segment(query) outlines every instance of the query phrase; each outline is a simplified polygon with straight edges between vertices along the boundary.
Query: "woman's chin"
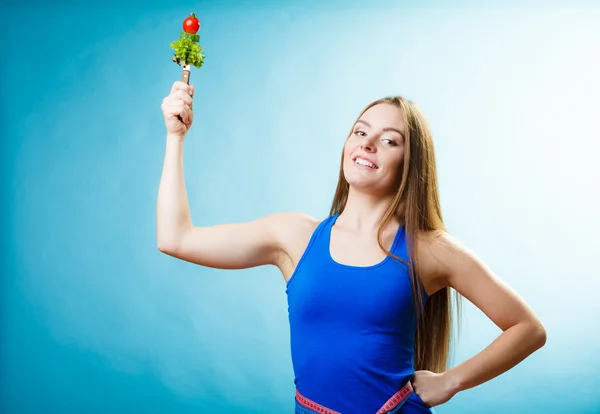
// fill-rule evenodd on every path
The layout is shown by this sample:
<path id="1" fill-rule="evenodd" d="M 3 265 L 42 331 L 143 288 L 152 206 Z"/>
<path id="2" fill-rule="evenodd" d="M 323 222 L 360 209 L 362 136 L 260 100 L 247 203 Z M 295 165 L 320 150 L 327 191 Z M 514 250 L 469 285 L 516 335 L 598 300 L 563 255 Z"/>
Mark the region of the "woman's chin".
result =
<path id="1" fill-rule="evenodd" d="M 360 179 L 347 180 L 350 188 L 353 191 L 370 194 L 381 194 L 382 190 L 376 181 L 372 179 L 367 179 L 364 178 Z"/>

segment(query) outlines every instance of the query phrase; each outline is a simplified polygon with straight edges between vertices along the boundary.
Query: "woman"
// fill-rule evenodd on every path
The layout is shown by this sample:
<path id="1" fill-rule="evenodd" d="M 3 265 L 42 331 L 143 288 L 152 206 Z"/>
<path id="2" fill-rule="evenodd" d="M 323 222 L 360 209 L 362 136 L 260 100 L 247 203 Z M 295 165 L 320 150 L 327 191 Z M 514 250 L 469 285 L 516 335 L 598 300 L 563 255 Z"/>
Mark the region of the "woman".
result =
<path id="1" fill-rule="evenodd" d="M 183 162 L 184 139 L 193 121 L 192 102 L 193 86 L 176 81 L 162 105 L 167 134 L 167 146 L 157 205 L 157 240 L 160 251 L 183 260 L 212 268 L 239 269 L 271 264 L 280 269 L 287 284 L 292 358 L 295 376 L 297 413 L 433 413 L 432 407 L 446 402 L 458 392 L 479 385 L 510 369 L 544 344 L 546 339 L 545 329 L 535 314 L 517 294 L 498 279 L 475 254 L 450 235 L 444 228 L 439 201 L 432 139 L 425 118 L 414 104 L 400 97 L 387 98 L 369 104 L 359 116 L 346 140 L 342 154 L 339 181 L 329 216 L 321 221 L 301 213 L 278 213 L 246 223 L 196 227 L 192 224 L 184 181 Z M 449 348 L 451 320 L 450 287 L 465 297 L 485 313 L 503 332 L 496 340 L 474 357 L 450 369 L 446 365 Z"/>

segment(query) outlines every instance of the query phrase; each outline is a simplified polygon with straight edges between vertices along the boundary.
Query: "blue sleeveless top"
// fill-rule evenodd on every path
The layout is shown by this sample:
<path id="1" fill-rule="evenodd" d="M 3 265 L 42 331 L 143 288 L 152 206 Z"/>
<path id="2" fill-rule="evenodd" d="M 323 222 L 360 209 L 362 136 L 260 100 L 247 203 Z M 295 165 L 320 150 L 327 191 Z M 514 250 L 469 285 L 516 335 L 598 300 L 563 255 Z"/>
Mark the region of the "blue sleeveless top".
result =
<path id="1" fill-rule="evenodd" d="M 417 320 L 408 268 L 406 264 L 390 257 L 372 266 L 360 267 L 341 264 L 332 259 L 329 251 L 331 228 L 337 219 L 337 215 L 327 218 L 319 224 L 286 287 L 290 328 L 291 354 L 296 388 L 305 397 L 338 412 L 374 413 L 410 379 L 414 372 L 414 337 Z M 390 251 L 408 262 L 404 228 L 400 225 Z M 423 292 L 425 301 L 428 296 Z"/>

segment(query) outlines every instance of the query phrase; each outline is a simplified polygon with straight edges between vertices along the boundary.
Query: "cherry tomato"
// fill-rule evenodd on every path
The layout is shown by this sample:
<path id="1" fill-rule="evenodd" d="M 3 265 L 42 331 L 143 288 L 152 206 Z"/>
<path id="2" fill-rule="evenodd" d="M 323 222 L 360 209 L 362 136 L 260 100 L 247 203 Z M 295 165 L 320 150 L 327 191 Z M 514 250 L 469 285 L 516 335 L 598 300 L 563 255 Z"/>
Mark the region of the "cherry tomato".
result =
<path id="1" fill-rule="evenodd" d="M 196 34 L 197 32 L 200 28 L 200 23 L 198 19 L 196 17 L 194 13 L 193 13 L 183 21 L 183 30 L 187 33 L 191 33 Z"/>

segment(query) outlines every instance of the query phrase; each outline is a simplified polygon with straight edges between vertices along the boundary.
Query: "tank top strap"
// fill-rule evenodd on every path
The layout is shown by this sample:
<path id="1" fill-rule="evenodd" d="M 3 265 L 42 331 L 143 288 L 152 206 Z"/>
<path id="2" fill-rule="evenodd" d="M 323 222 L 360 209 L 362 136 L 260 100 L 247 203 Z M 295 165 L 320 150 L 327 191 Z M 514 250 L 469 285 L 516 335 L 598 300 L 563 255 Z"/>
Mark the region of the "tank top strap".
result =
<path id="1" fill-rule="evenodd" d="M 321 248 L 325 244 L 329 250 L 329 245 L 331 230 L 336 220 L 339 215 L 334 215 L 326 218 L 320 223 L 315 232 L 315 243 L 318 243 Z"/>
<path id="2" fill-rule="evenodd" d="M 397 230 L 392 244 L 390 248 L 390 251 L 406 260 L 407 258 L 406 233 L 404 225 L 400 225 Z"/>
<path id="3" fill-rule="evenodd" d="M 321 259 L 324 255 L 324 252 L 329 252 L 329 236 L 331 228 L 337 217 L 337 215 L 333 216 L 328 216 L 319 223 L 313 232 L 307 245 L 294 271 L 287 284 L 288 288 L 295 277 L 296 273 L 300 271 L 306 261 L 312 261 Z"/>
<path id="4" fill-rule="evenodd" d="M 308 245 L 305 251 L 303 256 L 313 255 L 322 256 L 329 248 L 329 237 L 332 226 L 338 216 L 328 216 L 320 222 L 314 231 L 312 235 Z M 303 260 L 300 260 L 299 266 L 300 264 Z"/>

